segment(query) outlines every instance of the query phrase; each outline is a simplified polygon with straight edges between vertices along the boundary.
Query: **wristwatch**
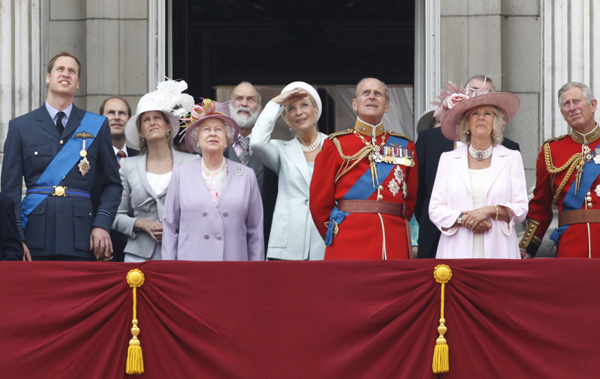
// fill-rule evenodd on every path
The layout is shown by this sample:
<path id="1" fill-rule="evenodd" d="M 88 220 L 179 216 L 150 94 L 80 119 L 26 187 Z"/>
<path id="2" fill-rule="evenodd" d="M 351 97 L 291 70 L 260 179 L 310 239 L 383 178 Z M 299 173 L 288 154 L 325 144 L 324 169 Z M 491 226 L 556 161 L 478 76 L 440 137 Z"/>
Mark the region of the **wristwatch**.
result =
<path id="1" fill-rule="evenodd" d="M 461 213 L 458 217 L 457 221 L 458 225 L 462 225 L 462 221 L 463 213 Z"/>

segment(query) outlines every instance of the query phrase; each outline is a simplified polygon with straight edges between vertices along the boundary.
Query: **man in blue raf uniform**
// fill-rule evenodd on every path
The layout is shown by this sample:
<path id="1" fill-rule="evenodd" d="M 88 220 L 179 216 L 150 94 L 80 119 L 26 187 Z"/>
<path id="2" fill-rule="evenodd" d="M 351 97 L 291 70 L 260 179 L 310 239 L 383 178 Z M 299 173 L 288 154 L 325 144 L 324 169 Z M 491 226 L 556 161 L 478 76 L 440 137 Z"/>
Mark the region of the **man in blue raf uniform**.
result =
<path id="1" fill-rule="evenodd" d="M 10 121 L 8 133 L 4 148 L 4 160 L 1 179 L 2 191 L 14 202 L 17 224 L 27 260 L 105 260 L 110 258 L 113 250 L 109 232 L 121 198 L 122 187 L 112 146 L 109 126 L 106 118 L 77 108 L 73 104 L 74 95 L 79 86 L 81 66 L 77 58 L 66 52 L 61 52 L 50 60 L 46 80 L 48 87 L 47 102 L 38 109 Z M 91 192 L 96 174 L 101 176 L 98 207 L 95 215 L 92 208 Z M 23 177 L 27 188 L 27 196 L 21 202 Z"/>

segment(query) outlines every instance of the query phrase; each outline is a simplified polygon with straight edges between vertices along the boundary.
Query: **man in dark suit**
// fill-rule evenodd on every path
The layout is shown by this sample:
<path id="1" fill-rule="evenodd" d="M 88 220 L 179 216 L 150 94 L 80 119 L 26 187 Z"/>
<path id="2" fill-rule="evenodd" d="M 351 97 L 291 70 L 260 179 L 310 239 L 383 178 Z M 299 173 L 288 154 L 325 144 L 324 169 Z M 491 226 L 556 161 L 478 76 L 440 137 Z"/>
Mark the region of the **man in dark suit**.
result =
<path id="1" fill-rule="evenodd" d="M 236 86 L 233 90 L 229 107 L 231 116 L 236 122 L 240 128 L 240 135 L 234 145 L 225 152 L 225 156 L 234 161 L 239 162 L 253 169 L 256 175 L 263 203 L 265 252 L 267 250 L 278 188 L 278 177 L 276 173 L 263 165 L 261 161 L 253 154 L 249 146 L 252 130 L 262 109 L 260 95 L 253 85 L 247 82 L 243 82 Z"/>
<path id="2" fill-rule="evenodd" d="M 127 100 L 118 95 L 114 95 L 105 99 L 100 106 L 99 114 L 108 118 L 113 148 L 116 160 L 119 164 L 122 158 L 132 157 L 139 155 L 139 151 L 132 148 L 127 147 L 125 135 L 125 126 L 131 115 L 131 108 Z M 113 247 L 113 262 L 124 262 L 124 249 L 127 243 L 128 237 L 118 231 L 111 229 L 110 234 Z M 101 188 L 95 184 L 93 192 L 98 192 Z M 96 182 L 101 182 L 102 178 L 98 175 Z M 93 201 L 95 210 L 98 205 Z"/>
<path id="3" fill-rule="evenodd" d="M 433 128 L 435 120 L 432 111 L 423 115 L 419 123 L 429 123 L 430 128 L 417 128 L 422 130 L 419 134 L 416 143 L 416 150 L 418 166 L 418 192 L 414 215 L 419 223 L 419 235 L 418 258 L 435 258 L 441 232 L 429 219 L 429 204 L 440 158 L 442 153 L 450 151 L 456 148 L 456 143 L 445 138 L 442 133 L 438 123 Z M 468 80 L 466 87 L 476 90 L 482 89 L 491 92 L 496 92 L 492 81 L 488 76 L 476 75 Z M 519 144 L 505 137 L 501 145 L 513 150 L 519 150 Z"/>
<path id="4" fill-rule="evenodd" d="M 74 95 L 79 86 L 81 66 L 77 58 L 66 52 L 61 52 L 50 60 L 46 80 L 48 90 L 46 103 L 38 109 L 10 121 L 8 133 L 4 149 L 4 161 L 1 180 L 2 190 L 15 204 L 16 222 L 27 260 L 80 260 L 109 259 L 112 253 L 112 245 L 109 233 L 121 196 L 122 188 L 112 147 L 108 122 L 105 117 L 81 110 L 73 105 Z M 97 212 L 93 212 L 90 194 L 97 172 L 103 177 Z M 21 201 L 22 183 L 24 177 L 28 195 Z"/>

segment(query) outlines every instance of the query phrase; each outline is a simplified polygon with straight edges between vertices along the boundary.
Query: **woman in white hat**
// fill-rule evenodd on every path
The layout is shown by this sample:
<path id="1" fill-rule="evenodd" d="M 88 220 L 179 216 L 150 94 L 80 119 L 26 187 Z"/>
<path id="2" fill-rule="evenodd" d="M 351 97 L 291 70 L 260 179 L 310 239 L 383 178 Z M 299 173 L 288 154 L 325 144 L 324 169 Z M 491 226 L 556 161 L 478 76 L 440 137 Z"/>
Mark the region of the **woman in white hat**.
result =
<path id="1" fill-rule="evenodd" d="M 190 122 L 185 131 L 185 144 L 192 150 L 202 154 L 202 159 L 183 165 L 175 170 L 165 204 L 164 221 L 163 259 L 175 260 L 216 261 L 264 261 L 263 206 L 254 170 L 225 158 L 223 152 L 236 141 L 239 133 L 238 125 L 229 115 L 229 109 L 226 104 L 204 99 L 202 103 L 195 106 L 191 113 Z"/>
<path id="2" fill-rule="evenodd" d="M 120 174 L 123 187 L 122 199 L 112 228 L 130 237 L 125 248 L 125 262 L 136 262 L 162 259 L 161 244 L 163 232 L 163 206 L 173 170 L 181 164 L 198 158 L 198 156 L 175 151 L 172 146 L 172 141 L 179 128 L 179 117 L 188 112 L 193 104 L 193 97 L 180 93 L 188 87 L 185 83 L 168 80 L 159 84 L 158 90 L 147 94 L 139 101 L 136 114 L 127 123 L 125 129 L 126 142 L 129 147 L 140 150 L 140 156 L 120 160 Z"/>
<path id="3" fill-rule="evenodd" d="M 460 140 L 465 144 L 455 150 L 443 153 L 440 160 L 429 206 L 430 219 L 442 232 L 439 243 L 436 258 L 521 258 L 514 226 L 526 217 L 528 206 L 527 192 L 522 158 L 519 152 L 508 149 L 501 145 L 505 124 L 511 120 L 518 110 L 520 101 L 517 96 L 509 93 L 496 92 L 483 94 L 450 93 L 435 113 L 441 117 L 443 134 L 450 140 Z"/>
<path id="4" fill-rule="evenodd" d="M 268 246 L 267 260 L 320 260 L 324 258 L 325 244 L 312 219 L 309 209 L 309 190 L 316 156 L 321 150 L 326 135 L 318 131 L 317 123 L 322 111 L 322 103 L 317 91 L 305 82 L 293 82 L 286 86 L 279 95 L 272 99 L 265 107 L 255 125 L 250 143 L 253 153 L 258 155 L 264 165 L 270 168 L 278 174 L 278 193 Z M 281 114 L 297 137 L 289 141 L 271 139 L 276 120 Z"/>

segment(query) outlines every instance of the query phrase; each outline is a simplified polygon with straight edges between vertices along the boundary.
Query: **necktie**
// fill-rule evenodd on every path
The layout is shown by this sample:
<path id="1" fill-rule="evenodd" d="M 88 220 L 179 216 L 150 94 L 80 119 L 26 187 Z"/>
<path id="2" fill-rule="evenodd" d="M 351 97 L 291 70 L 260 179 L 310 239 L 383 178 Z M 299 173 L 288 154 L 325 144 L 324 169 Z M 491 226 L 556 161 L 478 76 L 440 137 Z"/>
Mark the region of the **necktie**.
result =
<path id="1" fill-rule="evenodd" d="M 58 116 L 56 126 L 58 131 L 61 136 L 65 128 L 64 127 L 62 121 L 62 119 L 65 115 L 65 113 L 61 111 L 59 113 L 58 111 Z"/>
<path id="2" fill-rule="evenodd" d="M 126 158 L 127 157 L 125 153 L 121 150 L 117 153 L 117 159 L 119 170 L 120 168 L 120 161 L 122 158 Z"/>
<path id="3" fill-rule="evenodd" d="M 250 156 L 249 151 L 249 139 L 250 138 L 239 135 L 238 142 L 242 148 L 242 151 L 239 157 L 241 162 L 244 166 L 248 164 L 249 156 Z"/>

